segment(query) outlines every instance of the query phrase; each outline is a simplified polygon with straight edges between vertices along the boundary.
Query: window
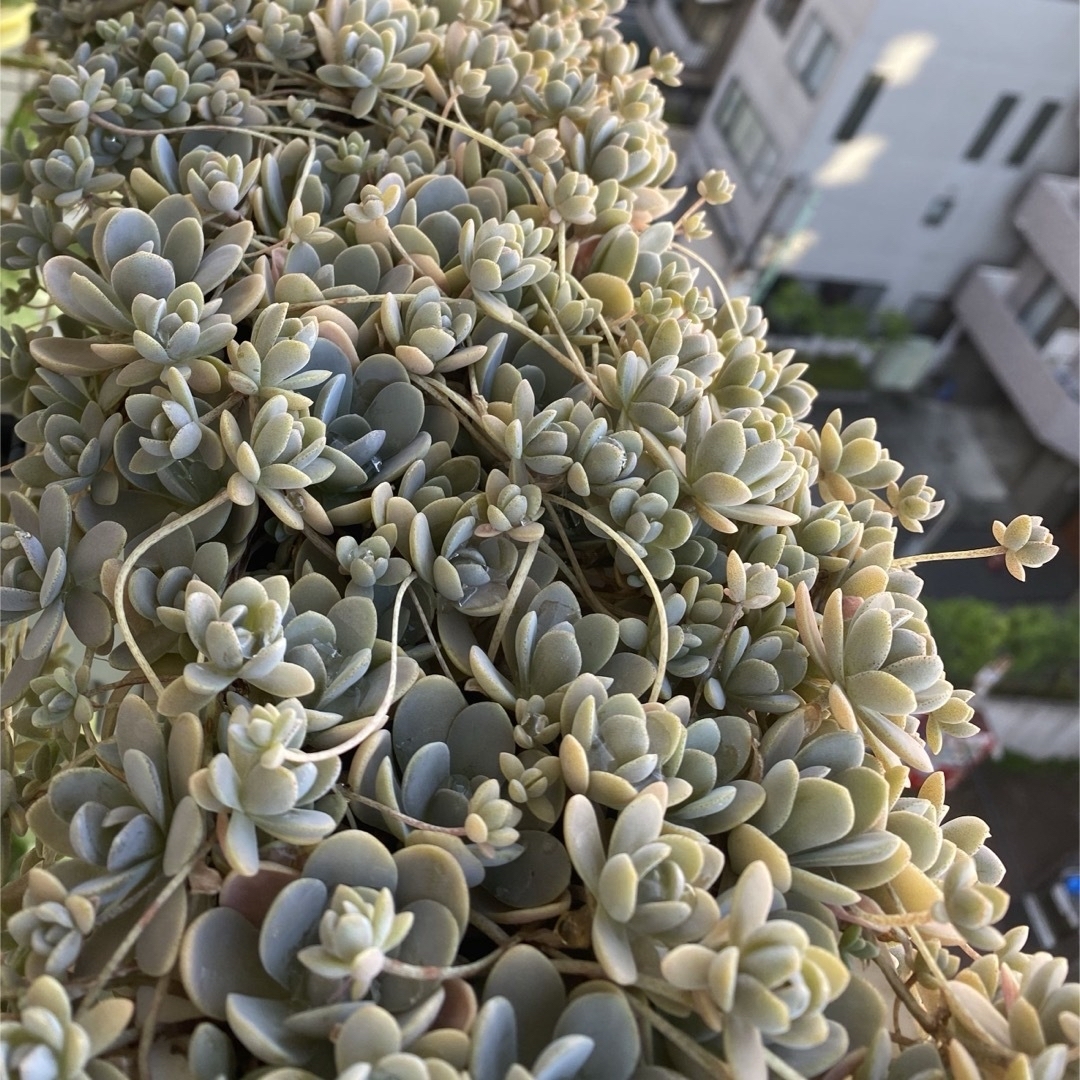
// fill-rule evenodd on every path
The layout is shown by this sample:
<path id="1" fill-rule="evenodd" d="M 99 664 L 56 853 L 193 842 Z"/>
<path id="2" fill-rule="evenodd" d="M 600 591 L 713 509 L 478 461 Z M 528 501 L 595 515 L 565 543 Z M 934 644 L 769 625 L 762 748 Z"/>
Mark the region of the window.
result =
<path id="1" fill-rule="evenodd" d="M 781 34 L 785 34 L 790 27 L 801 5 L 801 0 L 766 0 L 765 11 Z"/>
<path id="2" fill-rule="evenodd" d="M 855 136 L 873 105 L 885 82 L 884 77 L 872 72 L 865 79 L 834 136 L 834 141 L 848 141 Z"/>
<path id="3" fill-rule="evenodd" d="M 872 282 L 829 279 L 819 279 L 814 284 L 818 297 L 827 305 L 848 305 L 870 315 L 876 310 L 886 291 L 886 287 Z"/>
<path id="4" fill-rule="evenodd" d="M 836 40 L 816 15 L 810 15 L 799 37 L 788 56 L 789 64 L 809 96 L 814 98 L 825 83 L 838 53 Z"/>
<path id="5" fill-rule="evenodd" d="M 985 119 L 975 138 L 969 146 L 965 153 L 965 159 L 976 162 L 982 158 L 1017 103 L 1019 99 L 1015 94 L 1006 94 L 1001 96 Z"/>
<path id="6" fill-rule="evenodd" d="M 1023 305 L 1018 313 L 1018 320 L 1031 336 L 1036 345 L 1043 346 L 1057 330 L 1064 328 L 1076 328 L 1078 321 L 1077 309 L 1052 277 L 1047 275 L 1033 294 Z"/>
<path id="7" fill-rule="evenodd" d="M 1027 158 L 1042 134 L 1052 121 L 1061 107 L 1059 102 L 1047 100 L 1043 102 L 1023 134 L 1014 147 L 1008 159 L 1008 164 L 1014 166 L 1022 165 Z"/>
<path id="8" fill-rule="evenodd" d="M 731 13 L 722 6 L 714 3 L 702 3 L 697 0 L 678 0 L 677 9 L 680 20 L 695 49 L 700 49 L 703 55 L 707 55 L 707 51 L 720 45 L 729 27 L 731 20 Z M 641 51 L 642 57 L 649 54 L 651 44 Z M 620 22 L 625 21 L 625 14 L 620 14 Z"/>
<path id="9" fill-rule="evenodd" d="M 773 139 L 767 130 L 759 114 L 736 79 L 731 79 L 714 114 L 714 122 L 725 140 L 740 171 L 752 191 L 758 192 L 772 173 L 779 159 L 779 152 Z"/>
<path id="10" fill-rule="evenodd" d="M 926 209 L 922 218 L 922 224 L 929 227 L 936 227 L 943 223 L 953 208 L 956 200 L 950 195 L 938 195 L 931 200 Z"/>
<path id="11" fill-rule="evenodd" d="M 949 328 L 953 320 L 951 307 L 947 299 L 926 295 L 917 295 L 910 303 L 905 313 L 913 331 L 918 334 L 939 340 Z"/>

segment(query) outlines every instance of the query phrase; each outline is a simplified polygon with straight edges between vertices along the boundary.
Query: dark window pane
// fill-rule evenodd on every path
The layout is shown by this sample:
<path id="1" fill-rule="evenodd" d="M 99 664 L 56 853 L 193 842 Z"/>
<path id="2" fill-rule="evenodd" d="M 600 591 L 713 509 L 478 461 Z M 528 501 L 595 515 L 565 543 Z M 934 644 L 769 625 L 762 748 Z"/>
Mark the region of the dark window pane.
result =
<path id="1" fill-rule="evenodd" d="M 1012 94 L 1001 95 L 997 101 L 974 139 L 965 153 L 965 158 L 974 161 L 980 160 L 985 153 L 1019 100 L 1017 96 Z"/>
<path id="2" fill-rule="evenodd" d="M 1017 318 L 1020 323 L 1028 332 L 1039 347 L 1043 346 L 1058 329 L 1077 327 L 1077 310 L 1054 279 L 1047 275 L 1039 287 L 1019 310 Z"/>
<path id="3" fill-rule="evenodd" d="M 779 159 L 778 150 L 760 115 L 737 81 L 733 79 L 727 86 L 713 115 L 715 124 L 725 140 L 740 171 L 752 191 L 758 192 L 771 176 Z"/>
<path id="4" fill-rule="evenodd" d="M 1052 121 L 1061 107 L 1060 103 L 1055 101 L 1044 101 L 1038 110 L 1028 127 L 1015 146 L 1008 159 L 1008 164 L 1015 166 L 1021 165 L 1026 159 L 1042 134 Z"/>
<path id="5" fill-rule="evenodd" d="M 937 340 L 942 337 L 952 323 L 952 311 L 947 299 L 925 295 L 915 296 L 905 312 L 914 332 Z"/>
<path id="6" fill-rule="evenodd" d="M 867 76 L 852 102 L 846 115 L 834 135 L 835 141 L 847 141 L 855 136 L 875 101 L 884 84 L 884 77 L 873 73 Z"/>
<path id="7" fill-rule="evenodd" d="M 800 7 L 801 0 L 767 0 L 765 11 L 780 32 L 785 33 L 790 27 Z"/>
<path id="8" fill-rule="evenodd" d="M 679 16 L 687 33 L 696 45 L 706 48 L 713 48 L 719 45 L 723 38 L 731 20 L 731 13 L 722 6 L 714 3 L 701 3 L 697 0 L 679 0 L 677 7 Z M 641 52 L 641 56 L 648 56 L 652 46 L 650 42 Z M 620 13 L 620 25 L 625 21 L 625 13 Z"/>
<path id="9" fill-rule="evenodd" d="M 789 64 L 809 96 L 814 98 L 826 81 L 838 52 L 836 41 L 821 20 L 812 13 L 805 22 L 798 38 L 788 55 Z"/>
<path id="10" fill-rule="evenodd" d="M 955 202 L 954 198 L 949 195 L 942 195 L 932 199 L 924 212 L 922 223 L 927 226 L 936 227 L 944 221 L 951 211 Z"/>

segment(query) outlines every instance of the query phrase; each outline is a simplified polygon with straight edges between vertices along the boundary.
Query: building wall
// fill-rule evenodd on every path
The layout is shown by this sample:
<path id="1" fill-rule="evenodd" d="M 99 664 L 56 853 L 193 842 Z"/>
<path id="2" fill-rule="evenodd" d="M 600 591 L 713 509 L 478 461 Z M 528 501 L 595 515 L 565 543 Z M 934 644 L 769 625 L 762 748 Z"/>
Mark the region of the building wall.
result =
<path id="1" fill-rule="evenodd" d="M 691 154 L 697 172 L 720 165 L 726 168 L 738 186 L 737 198 L 725 208 L 726 223 L 740 250 L 733 261 L 737 264 L 776 205 L 793 189 L 789 182 L 820 107 L 829 98 L 832 85 L 842 74 L 845 54 L 853 48 L 877 0 L 820 0 L 803 4 L 787 32 L 783 34 L 767 14 L 765 0 L 759 0 L 749 14 L 717 80 L 715 91 L 702 112 Z M 758 192 L 753 189 L 741 172 L 715 123 L 714 114 L 731 79 L 737 79 L 762 116 L 780 154 L 776 169 Z M 788 58 L 813 13 L 819 16 L 834 35 L 840 48 L 828 83 L 814 99 L 808 96 L 791 70 Z"/>
<path id="2" fill-rule="evenodd" d="M 1042 453 L 1039 467 L 1027 471 L 1023 483 L 1039 485 L 1044 492 L 1064 491 L 1062 476 L 1071 475 L 1074 489 L 1080 427 L 1080 345 L 1075 321 L 1078 292 L 1076 249 L 1080 235 L 1080 187 L 1075 179 L 1050 175 L 1034 178 L 1011 215 L 1025 246 L 1011 267 L 981 265 L 973 268 L 953 295 L 956 319 L 1037 440 L 1053 453 Z M 1045 322 L 1036 334 L 1034 325 L 1023 317 L 1024 307 L 1049 278 L 1057 285 L 1056 314 L 1050 320 L 1051 308 L 1045 310 Z M 1063 246 L 1072 245 L 1072 259 L 1067 258 Z M 1055 454 L 1062 467 L 1050 467 Z"/>
<path id="3" fill-rule="evenodd" d="M 774 260 L 795 276 L 873 282 L 887 286 L 882 306 L 904 309 L 915 296 L 946 296 L 973 261 L 1009 262 L 1019 246 L 1007 212 L 1034 172 L 1072 172 L 1076 166 L 1078 6 L 1063 0 L 805 0 L 783 42 L 765 13 L 763 0 L 747 22 L 700 123 L 695 144 L 699 168 L 723 164 L 738 181 L 738 171 L 711 118 L 732 75 L 742 82 L 782 151 L 774 176 L 755 196 L 743 184 L 730 208 L 730 224 L 745 248 L 765 229 L 756 262 Z M 783 58 L 810 14 L 817 12 L 842 45 L 831 77 L 815 102 L 808 99 Z M 854 139 L 838 144 L 833 136 L 868 73 L 877 69 L 887 80 Z M 996 101 L 1005 92 L 1020 99 L 981 161 L 969 162 L 963 156 Z M 1062 107 L 1020 168 L 1005 161 L 1044 99 L 1060 100 Z M 952 210 L 936 229 L 921 223 L 930 201 L 939 195 L 953 198 Z"/>

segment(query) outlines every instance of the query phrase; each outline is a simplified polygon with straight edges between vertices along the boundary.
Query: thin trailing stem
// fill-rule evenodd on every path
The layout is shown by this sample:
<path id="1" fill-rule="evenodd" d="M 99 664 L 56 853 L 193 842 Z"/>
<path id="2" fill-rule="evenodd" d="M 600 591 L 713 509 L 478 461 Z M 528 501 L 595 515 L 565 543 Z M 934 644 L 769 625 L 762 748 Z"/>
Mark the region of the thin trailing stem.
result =
<path id="1" fill-rule="evenodd" d="M 561 519 L 553 508 L 549 507 L 549 514 L 554 523 L 572 568 L 567 567 L 566 563 L 550 546 L 545 544 L 545 550 L 560 563 L 568 578 L 580 586 L 594 610 L 606 612 L 619 619 L 622 615 L 616 615 L 613 607 L 601 599 L 589 583 Z"/>
<path id="2" fill-rule="evenodd" d="M 336 105 L 324 101 L 318 100 L 315 104 L 315 109 L 319 111 L 327 111 L 342 114 L 352 118 L 352 110 L 348 107 Z M 288 100 L 280 98 L 258 98 L 258 104 L 264 107 L 288 107 Z M 235 60 L 229 63 L 235 65 Z"/>
<path id="3" fill-rule="evenodd" d="M 441 646 L 434 635 L 433 629 L 420 601 L 415 593 L 410 596 L 413 607 L 416 612 L 439 664 L 447 678 L 453 679 L 454 676 L 449 665 L 446 660 Z"/>
<path id="4" fill-rule="evenodd" d="M 694 1038 L 633 995 L 627 995 L 626 999 L 632 1009 L 690 1058 L 694 1063 L 704 1070 L 704 1075 L 731 1080 L 735 1080 L 735 1076 L 727 1064 L 704 1049 Z"/>
<path id="5" fill-rule="evenodd" d="M 548 299 L 543 293 L 538 286 L 534 286 L 534 291 L 538 297 L 541 305 L 547 313 L 568 356 L 574 358 L 577 369 L 574 373 L 584 380 L 596 398 L 604 405 L 609 405 L 585 364 L 584 358 L 573 345 Z"/>
<path id="6" fill-rule="evenodd" d="M 741 603 L 736 603 L 729 619 L 723 630 L 710 658 L 708 666 L 698 682 L 690 711 L 695 714 L 707 680 L 711 678 L 725 647 L 739 620 L 745 612 Z"/>
<path id="7" fill-rule="evenodd" d="M 143 138 L 165 134 L 184 134 L 194 130 L 205 131 L 216 131 L 235 134 L 237 128 L 227 125 L 202 124 L 144 130 L 123 127 L 106 120 L 98 114 L 92 114 L 89 119 L 96 125 L 116 134 Z M 284 147 L 284 142 L 266 131 L 255 128 L 244 128 L 254 136 Z M 282 130 L 295 135 L 303 134 L 293 129 L 270 129 L 271 130 Z"/>
<path id="8" fill-rule="evenodd" d="M 1006 554 L 1006 549 L 998 544 L 982 548 L 939 552 L 923 553 L 904 557 L 894 560 L 892 565 L 899 569 L 906 569 L 920 563 L 928 562 L 949 561 L 992 557 L 998 555 Z"/>
<path id="9" fill-rule="evenodd" d="M 322 554 L 336 563 L 337 557 L 335 548 L 330 545 L 326 538 L 307 525 L 305 525 L 303 532 L 306 539 Z"/>
<path id="10" fill-rule="evenodd" d="M 524 909 L 511 909 L 491 914 L 491 919 L 499 924 L 508 925 L 524 925 L 532 923 L 543 922 L 558 917 L 570 909 L 571 905 L 571 897 L 568 889 L 559 898 L 547 904 L 532 908 Z"/>
<path id="11" fill-rule="evenodd" d="M 80 1005 L 79 1015 L 83 1015 L 96 1001 L 121 963 L 141 935 L 176 890 L 182 886 L 192 871 L 211 849 L 212 841 L 206 841 L 157 894 L 111 955 L 89 988 Z"/>
<path id="12" fill-rule="evenodd" d="M 663 998 L 676 1003 L 685 1004 L 687 996 L 663 979 L 648 975 L 638 974 L 633 986 L 652 996 Z M 608 979 L 609 975 L 599 962 L 567 958 L 549 960 L 551 964 L 561 974 L 577 975 L 595 979 Z"/>
<path id="13" fill-rule="evenodd" d="M 553 357 L 556 361 L 582 381 L 597 400 L 606 403 L 603 395 L 585 366 L 584 361 L 571 350 L 570 355 L 566 354 L 533 329 L 524 319 L 519 317 L 510 324 L 513 328 Z"/>
<path id="14" fill-rule="evenodd" d="M 198 418 L 199 423 L 205 425 L 217 420 L 220 415 L 226 411 L 231 409 L 243 400 L 244 395 L 238 392 L 234 391 L 222 402 Z"/>
<path id="15" fill-rule="evenodd" d="M 470 924 L 482 932 L 491 940 L 501 945 L 510 941 L 511 937 L 497 923 L 473 908 L 470 912 L 469 919 Z"/>
<path id="16" fill-rule="evenodd" d="M 487 653 L 488 659 L 493 661 L 501 643 L 518 598 L 530 571 L 539 547 L 539 540 L 529 543 L 521 559 L 494 629 Z"/>
<path id="17" fill-rule="evenodd" d="M 617 344 L 609 323 L 601 310 L 596 319 L 612 353 L 612 357 L 617 361 L 621 351 Z M 569 280 L 575 292 L 586 300 L 593 299 L 578 279 L 571 275 Z"/>
<path id="18" fill-rule="evenodd" d="M 424 391 L 443 400 L 451 408 L 458 412 L 460 418 L 477 442 L 485 445 L 498 456 L 505 452 L 503 447 L 491 437 L 483 426 L 479 417 L 470 402 L 460 394 L 429 376 L 415 376 L 411 378 Z"/>
<path id="19" fill-rule="evenodd" d="M 370 293 L 360 292 L 355 295 L 347 295 L 308 301 L 299 301 L 289 302 L 289 310 L 303 311 L 317 307 L 352 304 L 379 303 L 390 296 L 400 303 L 410 302 L 416 299 L 417 294 L 407 293 Z"/>
<path id="20" fill-rule="evenodd" d="M 390 670 L 387 688 L 376 712 L 352 735 L 341 743 L 320 751 L 286 750 L 285 760 L 300 763 L 327 760 L 338 757 L 359 745 L 370 735 L 384 726 L 388 719 L 390 706 L 396 688 L 399 648 L 396 643 L 399 637 L 401 607 L 408 588 L 417 577 L 415 572 L 407 576 L 399 585 L 394 602 L 390 635 L 393 646 L 389 663 Z"/>
<path id="21" fill-rule="evenodd" d="M 170 973 L 166 973 L 157 980 L 147 1014 L 142 1020 L 142 1025 L 139 1037 L 137 1056 L 140 1080 L 153 1080 L 150 1057 L 157 1026 L 157 1018 L 166 996 L 171 979 Z"/>
<path id="22" fill-rule="evenodd" d="M 384 957 L 383 969 L 388 973 L 419 981 L 428 981 L 470 978 L 486 970 L 517 940 L 507 936 L 507 940 L 492 952 L 478 960 L 465 964 L 447 967 L 442 967 L 435 965 L 415 965 L 390 957 Z"/>
<path id="23" fill-rule="evenodd" d="M 680 217 L 674 224 L 673 229 L 676 234 L 682 231 L 684 225 L 687 220 L 701 209 L 707 203 L 707 199 L 703 197 L 699 197 Z"/>
<path id="24" fill-rule="evenodd" d="M 456 100 L 453 100 L 454 112 L 459 118 L 458 122 L 423 106 L 412 100 L 388 91 L 380 91 L 380 97 L 385 101 L 407 108 L 436 123 L 456 131 L 497 152 L 513 163 L 521 173 L 538 206 L 546 211 L 547 205 L 540 188 L 528 167 L 513 150 L 494 138 L 479 131 L 466 121 Z"/>
<path id="25" fill-rule="evenodd" d="M 660 638 L 657 670 L 648 701 L 655 702 L 659 701 L 666 676 L 666 668 L 670 637 L 664 601 L 657 582 L 644 562 L 621 534 L 588 510 L 571 501 L 549 493 L 544 499 L 562 506 L 576 513 L 613 540 L 634 562 L 651 594 L 657 611 Z"/>
<path id="26" fill-rule="evenodd" d="M 880 970 L 898 999 L 921 1027 L 930 1034 L 935 1034 L 938 1026 L 934 1019 L 914 997 L 910 990 L 900 978 L 894 967 L 889 963 L 888 959 L 879 954 L 873 961 Z"/>
<path id="27" fill-rule="evenodd" d="M 741 339 L 744 337 L 736 319 L 732 301 L 724 283 L 714 267 L 697 253 L 690 248 L 677 243 L 672 243 L 672 249 L 687 257 L 706 270 L 717 286 L 726 308 L 733 328 Z"/>
<path id="28" fill-rule="evenodd" d="M 340 784 L 337 788 L 346 798 L 378 811 L 416 829 L 436 833 L 461 837 L 466 836 L 466 830 L 462 827 L 437 826 L 409 815 L 376 799 L 361 794 L 345 784 Z"/>
<path id="29" fill-rule="evenodd" d="M 125 606 L 127 581 L 139 560 L 148 551 L 162 540 L 230 501 L 228 490 L 223 490 L 194 510 L 161 526 L 138 544 L 122 565 L 117 577 L 113 595 L 114 606 L 117 622 L 133 657 L 151 685 L 159 695 L 164 692 L 164 685 L 147 660 L 129 626 Z"/>

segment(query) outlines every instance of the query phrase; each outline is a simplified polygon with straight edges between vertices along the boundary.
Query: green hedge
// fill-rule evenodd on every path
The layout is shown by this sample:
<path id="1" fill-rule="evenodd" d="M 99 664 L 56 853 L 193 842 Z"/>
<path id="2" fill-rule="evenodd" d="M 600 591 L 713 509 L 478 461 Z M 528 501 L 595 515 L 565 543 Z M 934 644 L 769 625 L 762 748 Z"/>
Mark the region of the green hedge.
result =
<path id="1" fill-rule="evenodd" d="M 818 390 L 857 390 L 866 389 L 869 385 L 867 374 L 856 356 L 847 353 L 836 355 L 815 355 L 807 356 L 800 353 L 795 359 L 810 364 L 807 377 Z"/>
<path id="2" fill-rule="evenodd" d="M 969 686 L 980 667 L 1005 653 L 1012 658 L 1012 665 L 996 689 L 997 693 L 1030 696 L 1072 698 L 1080 697 L 1080 680 L 1078 676 L 1078 653 L 1080 649 L 1080 625 L 1075 608 L 1044 604 L 1003 607 L 976 597 L 926 601 L 937 644 L 950 680 L 961 686 Z"/>

